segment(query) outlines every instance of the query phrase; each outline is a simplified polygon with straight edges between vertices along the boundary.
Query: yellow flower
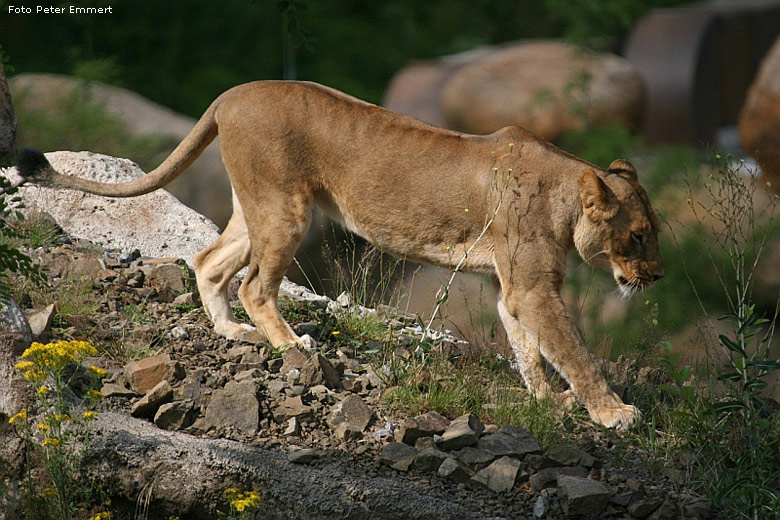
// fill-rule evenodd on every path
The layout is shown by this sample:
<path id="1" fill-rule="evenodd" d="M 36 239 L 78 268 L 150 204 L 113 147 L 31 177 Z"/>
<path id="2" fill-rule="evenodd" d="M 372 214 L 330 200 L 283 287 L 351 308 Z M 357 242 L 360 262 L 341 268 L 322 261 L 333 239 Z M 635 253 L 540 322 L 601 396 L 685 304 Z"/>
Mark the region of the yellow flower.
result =
<path id="1" fill-rule="evenodd" d="M 88 371 L 94 374 L 98 377 L 101 378 L 105 377 L 107 373 L 104 369 L 94 366 L 89 366 Z"/>
<path id="2" fill-rule="evenodd" d="M 23 408 L 20 412 L 12 416 L 9 420 L 9 424 L 13 424 L 18 421 L 26 421 L 27 419 L 27 410 Z"/>
<path id="3" fill-rule="evenodd" d="M 234 488 L 230 487 L 232 488 L 227 488 L 224 492 L 225 495 L 234 495 L 238 493 L 238 489 L 236 488 Z"/>
<path id="4" fill-rule="evenodd" d="M 43 447 L 48 447 L 50 446 L 55 447 L 59 447 L 60 445 L 60 440 L 56 438 L 50 437 L 44 440 L 42 444 Z"/>
<path id="5" fill-rule="evenodd" d="M 22 371 L 30 368 L 35 366 L 35 363 L 31 361 L 21 361 L 15 365 L 15 369 Z"/>
<path id="6" fill-rule="evenodd" d="M 67 414 L 56 414 L 53 419 L 57 422 L 63 422 L 70 421 L 71 417 Z"/>
<path id="7" fill-rule="evenodd" d="M 103 398 L 103 395 L 97 390 L 89 390 L 86 395 L 87 397 L 92 399 L 99 400 Z"/>
<path id="8" fill-rule="evenodd" d="M 89 518 L 89 520 L 109 520 L 113 517 L 112 516 L 111 512 L 101 512 Z"/>
<path id="9" fill-rule="evenodd" d="M 332 335 L 339 335 L 340 333 L 341 332 L 336 330 L 332 332 Z"/>
<path id="10" fill-rule="evenodd" d="M 23 374 L 23 377 L 27 380 L 33 383 L 38 383 L 44 381 L 46 378 L 46 374 L 43 370 L 35 369 L 26 370 Z"/>
<path id="11" fill-rule="evenodd" d="M 43 490 L 42 495 L 44 497 L 48 497 L 55 496 L 56 494 L 56 490 L 52 487 L 48 487 Z"/>
<path id="12" fill-rule="evenodd" d="M 83 419 L 90 420 L 95 418 L 98 416 L 98 412 L 92 411 L 87 411 L 82 414 Z"/>
<path id="13" fill-rule="evenodd" d="M 50 428 L 50 426 L 46 424 L 42 423 L 37 425 L 37 429 L 43 432 L 48 431 Z"/>
<path id="14" fill-rule="evenodd" d="M 36 391 L 38 395 L 46 397 L 45 396 L 47 395 L 48 391 L 48 387 L 44 386 L 40 386 Z"/>

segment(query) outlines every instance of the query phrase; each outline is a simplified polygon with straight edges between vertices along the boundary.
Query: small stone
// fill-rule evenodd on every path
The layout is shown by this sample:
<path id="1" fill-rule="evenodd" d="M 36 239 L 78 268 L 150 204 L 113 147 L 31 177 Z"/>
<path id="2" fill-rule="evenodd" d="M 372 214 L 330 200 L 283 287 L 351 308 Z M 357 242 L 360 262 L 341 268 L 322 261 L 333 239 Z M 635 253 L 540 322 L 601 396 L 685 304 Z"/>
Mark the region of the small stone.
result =
<path id="1" fill-rule="evenodd" d="M 564 475 L 584 478 L 589 473 L 587 469 L 579 467 L 559 467 L 555 468 L 545 468 L 540 470 L 532 475 L 529 480 L 533 489 L 537 492 L 555 485 L 559 476 Z"/>
<path id="2" fill-rule="evenodd" d="M 25 313 L 33 335 L 38 341 L 44 341 L 50 337 L 51 328 L 56 309 L 54 304 L 50 304 L 42 309 L 31 311 Z"/>
<path id="3" fill-rule="evenodd" d="M 373 412 L 363 399 L 356 395 L 351 394 L 342 401 L 333 406 L 330 413 L 329 421 L 339 439 L 344 440 L 362 437 L 363 433 L 369 425 L 373 416 Z"/>
<path id="4" fill-rule="evenodd" d="M 153 388 L 148 391 L 143 397 L 132 406 L 131 413 L 132 417 L 145 417 L 153 415 L 160 406 L 173 398 L 173 391 L 170 385 L 167 381 L 163 380 Z"/>
<path id="5" fill-rule="evenodd" d="M 121 385 L 114 383 L 104 383 L 101 388 L 100 393 L 105 397 L 124 397 L 122 398 L 134 397 L 138 395 L 137 393 Z"/>
<path id="6" fill-rule="evenodd" d="M 473 473 L 470 469 L 452 457 L 448 457 L 440 466 L 438 472 L 438 476 L 449 481 L 460 484 L 469 481 Z"/>
<path id="7" fill-rule="evenodd" d="M 242 359 L 244 355 L 255 352 L 255 347 L 248 345 L 238 345 L 234 346 L 227 350 L 226 354 L 226 358 L 230 361 L 234 362 L 238 362 Z"/>
<path id="8" fill-rule="evenodd" d="M 400 471 L 407 471 L 415 459 L 417 453 L 414 448 L 404 443 L 396 442 L 392 442 L 384 446 L 380 455 L 380 462 L 384 463 L 393 468 Z"/>
<path id="9" fill-rule="evenodd" d="M 448 458 L 448 455 L 443 452 L 432 447 L 424 450 L 418 453 L 417 454 L 412 465 L 414 469 L 424 472 L 437 472 L 442 463 Z"/>
<path id="10" fill-rule="evenodd" d="M 401 441 L 413 446 L 419 437 L 431 437 L 436 434 L 441 435 L 450 425 L 450 421 L 445 417 L 434 411 L 429 412 L 410 418 L 405 419 L 401 425 L 400 436 Z"/>
<path id="11" fill-rule="evenodd" d="M 663 497 L 650 497 L 644 496 L 633 500 L 628 506 L 627 509 L 628 513 L 634 518 L 640 519 L 644 519 L 647 517 L 662 505 L 664 501 Z"/>
<path id="12" fill-rule="evenodd" d="M 557 480 L 558 493 L 564 513 L 569 517 L 583 516 L 588 517 L 598 517 L 605 509 L 609 501 L 610 494 L 608 489 L 602 483 L 585 478 L 564 475 L 560 475 Z"/>
<path id="13" fill-rule="evenodd" d="M 162 354 L 129 362 L 125 367 L 125 378 L 128 382 L 131 388 L 138 394 L 145 394 L 152 388 L 159 384 L 165 377 L 167 365 L 171 360 L 169 354 Z"/>
<path id="14" fill-rule="evenodd" d="M 712 503 L 708 500 L 703 498 L 699 498 L 687 503 L 686 503 L 684 508 L 685 512 L 685 518 L 698 519 L 709 519 L 712 514 Z"/>
<path id="15" fill-rule="evenodd" d="M 174 383 L 183 380 L 186 376 L 186 372 L 184 366 L 181 362 L 177 361 L 171 361 L 165 365 L 164 379 L 170 383 Z"/>
<path id="16" fill-rule="evenodd" d="M 181 294 L 176 297 L 173 302 L 174 305 L 188 306 L 192 306 L 196 304 L 197 300 L 193 292 L 187 292 L 182 294 Z"/>
<path id="17" fill-rule="evenodd" d="M 318 450 L 311 448 L 305 448 L 288 453 L 288 461 L 292 463 L 303 464 L 308 463 L 312 461 L 319 456 Z"/>
<path id="18" fill-rule="evenodd" d="M 297 418 L 299 422 L 306 422 L 313 419 L 313 415 L 311 407 L 303 403 L 300 395 L 289 397 L 282 400 L 280 404 L 274 408 L 273 413 L 274 419 L 278 422 L 284 422 L 292 418 Z"/>
<path id="19" fill-rule="evenodd" d="M 373 436 L 375 440 L 380 441 L 389 437 L 394 434 L 394 428 L 392 423 L 388 421 L 383 428 L 376 431 Z M 419 452 L 419 448 L 417 448 Z"/>
<path id="20" fill-rule="evenodd" d="M 571 446 L 560 444 L 554 444 L 548 448 L 544 455 L 543 464 L 548 467 L 572 466 L 576 466 L 579 464 L 581 457 L 581 451 Z"/>
<path id="21" fill-rule="evenodd" d="M 312 320 L 308 322 L 304 322 L 299 324 L 297 328 L 299 335 L 303 335 L 307 334 L 313 337 L 317 336 L 318 324 Z"/>
<path id="22" fill-rule="evenodd" d="M 300 370 L 308 360 L 308 358 L 301 350 L 296 347 L 286 349 L 281 358 L 282 362 L 281 368 L 279 371 L 282 375 L 286 375 L 289 372 L 294 369 Z"/>
<path id="23" fill-rule="evenodd" d="M 361 393 L 364 389 L 364 380 L 358 378 L 352 377 L 348 377 L 341 380 L 341 385 L 343 389 L 349 392 L 356 393 Z"/>
<path id="24" fill-rule="evenodd" d="M 475 470 L 480 470 L 497 458 L 497 456 L 487 451 L 478 448 L 470 447 L 466 447 L 454 452 L 455 457 L 462 463 Z"/>
<path id="25" fill-rule="evenodd" d="M 150 287 L 154 288 L 157 292 L 161 301 L 171 303 L 175 300 L 177 296 L 183 293 L 186 287 L 185 280 L 185 272 L 183 268 L 176 264 L 171 263 L 169 264 L 157 265 L 153 267 L 148 278 L 148 283 Z"/>
<path id="26" fill-rule="evenodd" d="M 477 444 L 477 448 L 488 452 L 496 456 L 513 456 L 521 458 L 528 454 L 540 454 L 542 450 L 537 441 L 532 437 L 530 433 L 526 435 L 511 435 L 499 432 L 497 433 L 480 438 Z"/>
<path id="27" fill-rule="evenodd" d="M 648 517 L 648 520 L 675 520 L 680 518 L 680 511 L 677 504 L 668 499 L 667 499 Z"/>
<path id="28" fill-rule="evenodd" d="M 484 468 L 471 477 L 470 482 L 487 488 L 497 493 L 505 493 L 511 490 L 515 485 L 521 464 L 517 459 L 504 456 Z"/>
<path id="29" fill-rule="evenodd" d="M 300 425 L 296 417 L 293 417 L 288 420 L 288 423 L 283 435 L 288 436 L 300 436 L 301 430 Z"/>
<path id="30" fill-rule="evenodd" d="M 461 448 L 476 444 L 484 427 L 476 415 L 472 414 L 467 414 L 457 418 L 451 422 L 450 426 L 445 430 L 437 444 L 442 449 L 448 450 Z"/>
<path id="31" fill-rule="evenodd" d="M 346 291 L 339 294 L 340 295 L 336 298 L 336 302 L 342 307 L 348 307 L 352 305 L 352 299 L 350 295 Z"/>
<path id="32" fill-rule="evenodd" d="M 175 326 L 169 333 L 171 338 L 177 340 L 181 340 L 188 339 L 189 335 L 184 327 L 180 326 Z"/>
<path id="33" fill-rule="evenodd" d="M 431 437 L 421 437 L 416 441 L 414 446 L 416 450 L 420 451 L 424 450 L 428 448 L 434 448 L 435 446 L 434 439 Z"/>
<path id="34" fill-rule="evenodd" d="M 339 385 L 339 376 L 330 361 L 319 353 L 314 353 L 300 369 L 299 382 L 307 387 L 323 384 L 329 388 L 337 388 Z"/>
<path id="35" fill-rule="evenodd" d="M 533 510 L 533 514 L 534 518 L 542 518 L 545 516 L 548 509 L 547 500 L 546 498 L 540 495 L 534 504 Z"/>
<path id="36" fill-rule="evenodd" d="M 154 423 L 160 428 L 168 430 L 179 430 L 187 427 L 191 425 L 196 417 L 196 415 L 191 403 L 176 401 L 178 402 L 167 403 L 160 406 L 154 417 Z"/>
<path id="37" fill-rule="evenodd" d="M 225 430 L 229 428 L 234 433 L 234 438 L 246 439 L 254 435 L 257 431 L 260 418 L 260 404 L 257 396 L 258 386 L 251 382 L 238 382 L 230 381 L 222 388 L 214 391 L 205 412 L 207 426 Z"/>

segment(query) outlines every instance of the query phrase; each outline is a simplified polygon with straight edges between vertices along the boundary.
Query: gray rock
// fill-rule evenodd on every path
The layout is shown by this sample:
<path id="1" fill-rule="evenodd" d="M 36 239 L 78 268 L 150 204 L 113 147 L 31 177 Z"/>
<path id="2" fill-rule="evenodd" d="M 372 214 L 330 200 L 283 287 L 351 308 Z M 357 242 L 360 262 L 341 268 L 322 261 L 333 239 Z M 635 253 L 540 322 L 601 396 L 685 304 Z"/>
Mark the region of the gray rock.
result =
<path id="1" fill-rule="evenodd" d="M 708 499 L 700 498 L 687 503 L 686 502 L 684 509 L 686 518 L 697 519 L 709 519 L 712 514 L 712 504 Z"/>
<path id="2" fill-rule="evenodd" d="M 196 414 L 191 402 L 178 401 L 177 402 L 167 403 L 160 406 L 154 417 L 154 422 L 158 427 L 168 430 L 179 430 L 190 426 L 196 418 Z"/>
<path id="3" fill-rule="evenodd" d="M 131 413 L 132 417 L 145 417 L 152 416 L 161 405 L 172 399 L 173 395 L 173 391 L 170 385 L 167 381 L 163 380 L 150 390 L 138 401 L 132 406 Z"/>
<path id="4" fill-rule="evenodd" d="M 470 482 L 477 485 L 488 488 L 497 493 L 505 493 L 511 490 L 515 485 L 521 464 L 517 459 L 504 456 L 500 458 L 481 470 L 471 477 Z"/>
<path id="5" fill-rule="evenodd" d="M 449 457 L 440 465 L 437 476 L 455 483 L 463 483 L 468 481 L 474 473 L 471 470 L 453 457 Z"/>
<path id="6" fill-rule="evenodd" d="M 197 304 L 198 300 L 194 293 L 190 292 L 186 292 L 178 295 L 173 302 L 176 305 L 189 306 Z"/>
<path id="7" fill-rule="evenodd" d="M 298 450 L 288 453 L 287 457 L 290 462 L 294 463 L 303 464 L 308 463 L 312 461 L 319 456 L 318 450 L 310 448 L 306 448 Z"/>
<path id="8" fill-rule="evenodd" d="M 480 438 L 476 447 L 497 456 L 512 456 L 521 458 L 528 454 L 537 454 L 542 452 L 541 448 L 536 440 L 530 434 L 522 436 L 516 436 L 500 432 Z"/>
<path id="9" fill-rule="evenodd" d="M 308 360 L 308 358 L 297 346 L 286 349 L 282 356 L 282 366 L 279 372 L 282 375 L 287 375 L 290 371 L 295 369 L 300 370 Z"/>
<path id="10" fill-rule="evenodd" d="M 487 451 L 478 448 L 470 447 L 466 447 L 453 453 L 454 456 L 462 463 L 473 469 L 478 470 L 486 466 L 498 457 L 497 456 Z"/>
<path id="11" fill-rule="evenodd" d="M 664 497 L 652 497 L 642 496 L 636 498 L 630 502 L 627 508 L 628 513 L 634 518 L 640 519 L 644 519 L 647 517 L 662 505 L 664 501 Z"/>
<path id="12" fill-rule="evenodd" d="M 56 312 L 55 305 L 51 304 L 41 309 L 26 313 L 29 325 L 33 335 L 38 341 L 46 341 L 50 336 L 53 319 Z"/>
<path id="13" fill-rule="evenodd" d="M 450 425 L 440 438 L 437 443 L 440 448 L 446 450 L 458 449 L 476 444 L 484 428 L 480 420 L 473 414 L 466 414 L 453 420 Z"/>
<path id="14" fill-rule="evenodd" d="M 533 510 L 533 514 L 534 518 L 543 518 L 546 514 L 548 510 L 548 505 L 546 497 L 539 495 L 537 499 L 534 504 Z"/>
<path id="15" fill-rule="evenodd" d="M 680 510 L 676 503 L 668 499 L 667 499 L 648 517 L 648 520 L 675 520 L 680 518 Z"/>
<path id="16" fill-rule="evenodd" d="M 329 388 L 337 388 L 339 385 L 339 375 L 329 360 L 319 353 L 314 353 L 300 369 L 299 382 L 307 387 L 310 387 L 323 384 Z"/>
<path id="17" fill-rule="evenodd" d="M 417 440 L 421 437 L 431 437 L 434 435 L 441 435 L 451 423 L 448 419 L 435 411 L 429 411 L 429 412 L 410 418 L 405 419 L 401 425 L 400 436 L 400 440 L 410 445 L 414 445 Z"/>
<path id="18" fill-rule="evenodd" d="M 556 444 L 549 447 L 545 453 L 543 463 L 545 467 L 575 466 L 579 464 L 582 457 L 582 452 L 576 448 L 566 445 L 560 444 Z"/>
<path id="19" fill-rule="evenodd" d="M 121 385 L 114 383 L 104 383 L 101 388 L 100 393 L 105 397 L 134 397 L 138 395 L 137 393 Z"/>
<path id="20" fill-rule="evenodd" d="M 588 474 L 588 470 L 581 467 L 557 467 L 553 468 L 545 468 L 540 470 L 532 475 L 529 480 L 533 489 L 537 492 L 549 487 L 556 485 L 558 477 L 562 475 L 580 477 L 585 478 Z"/>
<path id="21" fill-rule="evenodd" d="M 175 301 L 176 297 L 184 292 L 186 285 L 185 278 L 187 277 L 185 268 L 175 264 L 171 263 L 154 266 L 148 278 L 148 283 L 152 288 L 156 289 L 160 299 L 165 302 L 171 303 Z M 192 277 L 191 272 L 189 277 Z"/>
<path id="22" fill-rule="evenodd" d="M 373 412 L 369 406 L 357 395 L 351 394 L 342 401 L 332 407 L 329 417 L 329 421 L 339 439 L 343 440 L 362 437 L 363 433 L 369 425 L 373 416 Z"/>
<path id="23" fill-rule="evenodd" d="M 288 424 L 283 434 L 283 435 L 288 436 L 299 436 L 301 432 L 301 428 L 298 419 L 295 417 L 293 417 L 288 420 Z"/>
<path id="24" fill-rule="evenodd" d="M 230 381 L 222 388 L 214 391 L 205 412 L 205 424 L 207 428 L 225 429 L 229 427 L 236 438 L 249 438 L 257 432 L 260 418 L 260 404 L 257 397 L 258 388 L 256 384 L 251 382 L 238 382 Z"/>
<path id="25" fill-rule="evenodd" d="M 381 462 L 399 471 L 407 471 L 414 461 L 417 454 L 416 450 L 412 447 L 404 443 L 396 442 L 392 442 L 384 446 L 382 450 L 379 458 Z"/>
<path id="26" fill-rule="evenodd" d="M 609 501 L 610 493 L 604 484 L 590 479 L 564 475 L 560 475 L 557 480 L 558 493 L 564 513 L 570 517 L 582 516 L 587 517 L 599 517 L 606 507 Z"/>
<path id="27" fill-rule="evenodd" d="M 442 463 L 448 458 L 448 455 L 444 452 L 431 447 L 424 450 L 416 454 L 412 467 L 417 470 L 424 472 L 437 472 Z"/>

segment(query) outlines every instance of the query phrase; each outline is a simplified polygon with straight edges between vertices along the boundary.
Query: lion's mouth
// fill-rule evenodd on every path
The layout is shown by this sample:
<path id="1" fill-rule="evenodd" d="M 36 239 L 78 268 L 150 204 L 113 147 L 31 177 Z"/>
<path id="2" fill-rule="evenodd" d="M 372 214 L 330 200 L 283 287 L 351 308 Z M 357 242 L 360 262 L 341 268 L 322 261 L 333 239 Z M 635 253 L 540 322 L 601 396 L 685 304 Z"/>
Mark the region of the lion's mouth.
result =
<path id="1" fill-rule="evenodd" d="M 652 280 L 647 280 L 637 277 L 629 279 L 622 275 L 617 275 L 616 280 L 620 291 L 625 297 L 629 297 L 637 293 L 644 291 L 654 284 Z"/>

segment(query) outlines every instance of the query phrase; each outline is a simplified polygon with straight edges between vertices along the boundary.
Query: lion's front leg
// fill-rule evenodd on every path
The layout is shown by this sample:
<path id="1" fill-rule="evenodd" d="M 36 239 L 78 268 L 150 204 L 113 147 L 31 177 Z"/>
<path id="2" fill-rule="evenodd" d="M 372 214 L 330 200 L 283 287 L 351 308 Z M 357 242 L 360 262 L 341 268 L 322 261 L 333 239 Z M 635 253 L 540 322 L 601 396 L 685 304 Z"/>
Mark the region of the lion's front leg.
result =
<path id="1" fill-rule="evenodd" d="M 549 389 L 548 382 L 538 383 L 544 374 L 537 360 L 533 360 L 533 354 L 528 354 L 529 349 L 521 345 L 515 346 L 515 341 L 521 339 L 518 328 L 525 333 L 525 344 L 538 345 L 538 350 L 568 382 L 574 395 L 586 407 L 592 420 L 607 427 L 622 429 L 631 427 L 639 418 L 639 411 L 633 406 L 627 405 L 610 389 L 567 314 L 560 296 L 553 290 L 533 290 L 524 292 L 516 291 L 504 295 L 498 312 L 507 314 L 502 317 L 511 341 L 521 367 L 525 366 L 523 377 L 531 381 L 529 385 L 535 391 Z"/>

